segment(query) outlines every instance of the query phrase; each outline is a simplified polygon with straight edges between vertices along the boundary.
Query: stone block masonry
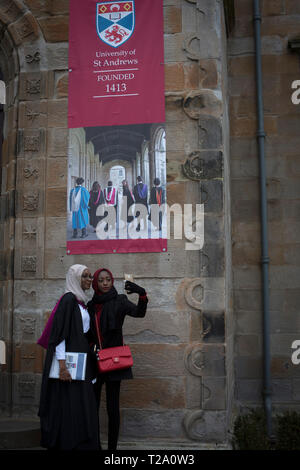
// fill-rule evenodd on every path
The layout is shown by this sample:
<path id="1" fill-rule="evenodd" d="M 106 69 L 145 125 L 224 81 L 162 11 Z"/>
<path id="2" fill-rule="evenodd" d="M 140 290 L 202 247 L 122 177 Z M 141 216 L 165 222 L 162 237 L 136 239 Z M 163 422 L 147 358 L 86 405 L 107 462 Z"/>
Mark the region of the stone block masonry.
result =
<path id="1" fill-rule="evenodd" d="M 50 312 L 64 289 L 65 274 L 70 265 L 77 263 L 87 264 L 93 272 L 101 265 L 110 267 L 116 279 L 117 288 L 122 292 L 124 272 L 132 272 L 149 294 L 149 311 L 144 320 L 128 319 L 125 324 L 125 332 L 135 357 L 135 381 L 124 385 L 122 392 L 122 435 L 134 440 L 141 438 L 169 439 L 184 443 L 227 442 L 233 402 L 233 329 L 231 255 L 229 137 L 226 40 L 223 3 L 218 0 L 164 0 L 165 76 L 167 154 L 167 200 L 176 203 L 205 204 L 205 241 L 202 251 L 197 253 L 185 251 L 185 240 L 170 240 L 167 253 L 67 256 L 66 251 L 66 209 L 68 138 L 67 119 L 69 2 L 44 0 L 4 0 L 0 5 L 0 27 L 3 38 L 0 49 L 0 68 L 8 88 L 8 99 L 5 111 L 6 124 L 2 157 L 0 252 L 2 263 L 0 282 L 0 336 L 8 342 L 8 363 L 1 377 L 0 408 L 18 415 L 35 415 L 39 399 L 43 354 L 35 344 Z M 235 116 L 237 155 L 242 145 L 251 147 L 252 120 L 244 116 Z M 246 60 L 230 64 L 237 84 L 242 88 L 240 72 L 246 66 L 246 75 L 253 65 Z M 257 344 L 255 333 L 249 333 L 246 346 L 240 345 L 241 353 L 246 354 L 252 344 Z M 278 120 L 269 115 L 269 125 L 272 135 L 279 135 Z M 241 201 L 251 217 L 255 218 L 254 210 L 246 196 Z M 290 74 L 294 65 L 287 61 L 276 65 L 278 71 L 284 64 Z M 247 88 L 247 100 L 252 98 L 251 87 Z M 247 105 L 246 99 L 242 106 L 235 105 L 244 112 Z M 241 337 L 246 320 L 239 325 Z M 253 250 L 250 257 L 252 264 L 257 252 Z M 279 393 L 284 394 L 284 386 L 278 384 Z M 88 156 L 88 149 L 85 145 L 82 156 Z M 239 132 L 243 133 L 243 144 L 239 140 Z M 234 210 L 235 215 L 240 209 L 238 205 Z"/>
<path id="2" fill-rule="evenodd" d="M 299 408 L 300 397 L 297 391 L 299 368 L 291 363 L 291 346 L 293 339 L 300 339 L 299 320 L 298 284 L 299 272 L 299 242 L 298 235 L 299 215 L 298 211 L 300 182 L 298 169 L 299 153 L 299 117 L 300 107 L 291 103 L 292 81 L 300 78 L 299 56 L 288 48 L 288 41 L 298 36 L 300 26 L 298 2 L 287 0 L 261 1 L 262 15 L 262 60 L 265 124 L 266 138 L 265 143 L 267 180 L 270 275 L 270 293 L 272 373 L 273 405 L 278 409 L 288 407 Z M 246 404 L 262 405 L 262 309 L 260 260 L 261 256 L 259 206 L 259 167 L 256 138 L 255 65 L 251 0 L 235 1 L 236 23 L 229 39 L 229 91 L 231 126 L 231 174 L 234 294 L 235 330 L 235 357 L 236 387 L 235 394 L 238 405 L 243 408 Z"/>

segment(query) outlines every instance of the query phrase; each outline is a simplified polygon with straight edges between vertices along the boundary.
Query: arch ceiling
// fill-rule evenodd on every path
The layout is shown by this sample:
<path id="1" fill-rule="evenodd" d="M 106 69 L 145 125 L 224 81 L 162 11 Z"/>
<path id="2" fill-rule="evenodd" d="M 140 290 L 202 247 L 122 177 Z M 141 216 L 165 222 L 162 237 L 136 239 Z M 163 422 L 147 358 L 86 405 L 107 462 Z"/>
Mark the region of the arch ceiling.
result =
<path id="1" fill-rule="evenodd" d="M 136 153 L 141 151 L 142 143 L 146 140 L 150 140 L 150 133 L 152 124 L 141 124 L 140 125 L 114 126 L 86 128 L 85 127 L 87 142 L 91 141 L 94 144 L 95 154 L 99 154 L 103 163 L 105 163 L 109 160 L 116 159 L 132 161 L 136 158 Z"/>

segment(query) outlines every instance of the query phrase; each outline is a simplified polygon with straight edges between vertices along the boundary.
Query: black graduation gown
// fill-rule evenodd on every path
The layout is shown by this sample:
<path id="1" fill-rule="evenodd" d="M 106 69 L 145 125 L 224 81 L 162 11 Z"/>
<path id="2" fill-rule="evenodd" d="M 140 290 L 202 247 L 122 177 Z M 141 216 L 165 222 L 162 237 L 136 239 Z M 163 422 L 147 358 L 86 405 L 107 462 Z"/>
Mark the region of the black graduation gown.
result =
<path id="1" fill-rule="evenodd" d="M 127 210 L 126 214 L 123 213 L 122 215 L 125 221 L 127 220 L 127 222 L 130 222 L 135 218 L 131 215 L 129 215 L 129 211 L 130 207 L 134 204 L 134 200 L 132 195 L 129 189 L 125 187 L 123 187 L 123 196 L 126 196 L 127 198 L 127 205 L 126 210 Z"/>
<path id="2" fill-rule="evenodd" d="M 160 186 L 156 186 L 158 187 L 152 187 L 150 193 L 149 205 L 150 204 L 158 204 L 157 196 L 157 192 L 161 192 L 161 204 L 164 204 L 165 202 L 165 190 Z"/>
<path id="3" fill-rule="evenodd" d="M 103 304 L 102 311 L 100 317 L 100 328 L 102 339 L 102 349 L 113 347 L 122 346 L 123 344 L 123 337 L 122 328 L 124 321 L 126 315 L 143 318 L 145 316 L 147 307 L 148 299 L 141 299 L 140 297 L 137 305 L 128 300 L 127 296 L 123 294 L 119 294 L 113 299 Z M 111 381 L 129 379 L 133 379 L 132 368 L 122 370 L 118 370 L 107 373 L 101 374 L 98 376 L 101 381 Z M 95 304 L 93 298 L 88 304 L 88 310 L 90 314 L 91 322 L 91 339 L 93 336 L 94 343 L 99 347 L 95 321 Z"/>
<path id="4" fill-rule="evenodd" d="M 54 317 L 44 367 L 42 382 L 39 412 L 41 427 L 41 443 L 43 447 L 69 450 L 80 449 L 86 449 L 95 450 L 99 449 L 98 428 L 98 411 L 92 381 L 96 376 L 96 363 L 90 350 L 88 338 L 84 333 L 80 309 L 75 296 L 70 292 L 63 295 Z M 49 373 L 56 346 L 65 339 L 66 344 L 66 351 L 75 352 L 84 352 L 88 353 L 85 381 L 79 381 L 65 382 L 58 379 L 49 379 Z"/>
<path id="5" fill-rule="evenodd" d="M 118 192 L 116 188 L 115 195 L 115 204 L 110 206 L 115 208 L 115 221 L 111 221 L 113 222 L 111 226 L 114 227 L 117 220 L 117 216 L 118 198 Z M 107 188 L 108 197 L 109 196 L 113 188 L 109 186 Z M 104 216 L 103 218 L 108 216 L 108 210 L 105 210 L 104 212 Z M 108 204 L 109 201 L 106 198 L 104 194 L 104 203 L 107 204 Z M 107 221 L 107 228 L 108 226 L 108 219 Z"/>
<path id="6" fill-rule="evenodd" d="M 99 221 L 100 221 L 104 218 L 104 214 L 103 216 L 97 216 L 96 213 L 97 209 L 99 205 L 104 204 L 104 200 L 103 191 L 101 190 L 100 192 L 100 196 L 97 204 L 95 204 L 97 200 L 98 196 L 98 191 L 91 191 L 90 193 L 89 208 L 90 225 L 92 225 L 95 229 L 97 225 Z"/>
<path id="7" fill-rule="evenodd" d="M 134 186 L 133 193 L 135 200 L 136 204 L 142 204 L 146 207 L 148 208 L 147 200 L 148 196 L 148 192 L 146 192 L 146 194 L 144 198 L 140 197 L 138 189 L 138 185 L 140 185 L 139 187 L 141 188 L 145 185 L 142 183 L 138 183 L 138 184 Z"/>
<path id="8" fill-rule="evenodd" d="M 165 190 L 160 186 L 156 187 L 152 187 L 150 193 L 150 197 L 149 202 L 150 206 L 159 204 L 158 203 L 158 201 L 157 196 L 159 191 L 161 194 L 161 204 L 165 204 Z M 153 215 L 152 212 L 156 210 L 158 210 L 158 225 L 159 229 L 161 229 L 162 219 L 162 212 L 159 206 L 155 208 L 151 207 L 150 210 L 150 214 L 148 218 L 150 220 L 151 220 Z M 157 222 L 154 215 L 152 222 Z"/>

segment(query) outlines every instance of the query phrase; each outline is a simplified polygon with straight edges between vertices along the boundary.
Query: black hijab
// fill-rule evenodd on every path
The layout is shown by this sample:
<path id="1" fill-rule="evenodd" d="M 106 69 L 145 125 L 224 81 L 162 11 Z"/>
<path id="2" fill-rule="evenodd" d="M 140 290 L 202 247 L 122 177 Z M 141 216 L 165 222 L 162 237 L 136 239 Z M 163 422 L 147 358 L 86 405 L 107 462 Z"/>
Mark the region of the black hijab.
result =
<path id="1" fill-rule="evenodd" d="M 92 300 L 88 304 L 89 309 L 90 313 L 94 316 L 100 314 L 100 331 L 102 336 L 105 336 L 108 331 L 115 330 L 121 328 L 122 324 L 120 316 L 117 309 L 118 305 L 116 301 L 118 295 L 117 291 L 113 285 L 109 292 L 103 293 L 98 289 L 98 277 L 101 271 L 107 271 L 110 275 L 113 283 L 114 283 L 114 279 L 112 274 L 109 270 L 105 268 L 101 268 L 94 273 L 92 286 L 94 293 Z"/>

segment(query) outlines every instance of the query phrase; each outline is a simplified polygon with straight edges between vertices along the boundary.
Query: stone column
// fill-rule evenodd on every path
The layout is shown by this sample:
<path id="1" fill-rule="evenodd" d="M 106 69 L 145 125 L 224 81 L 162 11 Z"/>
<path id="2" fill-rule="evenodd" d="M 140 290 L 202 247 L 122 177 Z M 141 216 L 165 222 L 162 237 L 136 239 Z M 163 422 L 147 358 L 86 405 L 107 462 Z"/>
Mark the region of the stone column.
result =
<path id="1" fill-rule="evenodd" d="M 18 60 L 13 41 L 5 28 L 0 8 L 0 21 L 2 38 L 0 48 L 0 67 L 6 87 L 6 97 L 4 109 L 5 116 L 3 126 L 3 141 L 1 159 L 1 165 L 2 169 L 1 173 L 0 212 L 0 339 L 5 341 L 7 363 L 1 367 L 0 382 L 0 412 L 4 414 L 9 412 L 9 408 L 11 393 L 11 377 L 12 363 L 11 359 L 12 349 L 12 310 L 13 288 L 13 269 L 14 249 L 13 242 L 15 234 L 15 227 L 14 223 L 15 213 L 15 206 L 16 186 L 15 182 L 16 174 L 16 156 L 14 151 L 16 144 L 17 111 L 18 103 L 16 99 L 16 88 L 18 85 Z M 6 15 L 5 19 L 8 23 L 9 20 Z"/>
<path id="2" fill-rule="evenodd" d="M 201 441 L 225 441 L 230 420 L 233 395 L 233 336 L 231 294 L 231 249 L 229 171 L 227 90 L 226 35 L 222 2 L 206 0 L 187 0 L 182 2 L 174 1 L 166 2 L 165 12 L 166 26 L 166 55 L 167 153 L 168 203 L 203 203 L 205 212 L 204 227 L 204 246 L 200 252 L 195 252 L 186 273 L 177 290 L 177 305 L 190 315 L 188 342 L 183 353 L 186 378 L 186 409 L 183 415 L 183 425 L 188 438 Z"/>
<path id="3" fill-rule="evenodd" d="M 12 406 L 13 412 L 20 405 L 29 405 L 27 412 L 38 396 L 34 372 L 41 370 L 40 363 L 41 355 L 36 351 L 34 334 L 37 321 L 35 309 L 31 310 L 32 315 L 26 315 L 28 303 L 35 304 L 35 289 L 32 285 L 30 289 L 25 284 L 27 279 L 41 278 L 43 269 L 42 252 L 42 243 L 44 231 L 42 216 L 44 176 L 44 164 L 41 159 L 44 155 L 45 141 L 43 130 L 34 121 L 41 111 L 39 101 L 47 96 L 47 82 L 46 75 L 39 72 L 40 53 L 35 43 L 40 35 L 38 25 L 32 14 L 23 7 L 22 2 L 11 2 L 3 1 L 0 7 L 0 22 L 4 39 L 1 43 L 1 67 L 7 87 L 7 104 L 5 108 L 5 141 L 3 147 L 5 160 L 1 162 L 4 172 L 1 191 L 1 198 L 6 210 L 1 212 L 3 224 L 0 231 L 4 234 L 3 252 L 6 259 L 3 265 L 6 271 L 2 279 L 1 319 L 4 323 L 3 334 L 8 343 L 8 362 L 5 374 L 1 377 L 5 382 L 0 385 L 6 396 L 0 398 L 6 411 Z M 22 312 L 15 309 L 17 296 L 22 299 Z M 16 278 L 26 281 L 22 286 L 17 286 Z M 33 44 L 33 49 L 29 48 L 28 43 Z"/>

